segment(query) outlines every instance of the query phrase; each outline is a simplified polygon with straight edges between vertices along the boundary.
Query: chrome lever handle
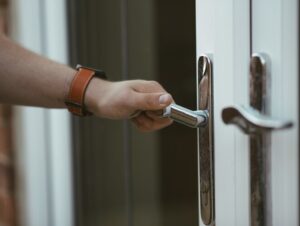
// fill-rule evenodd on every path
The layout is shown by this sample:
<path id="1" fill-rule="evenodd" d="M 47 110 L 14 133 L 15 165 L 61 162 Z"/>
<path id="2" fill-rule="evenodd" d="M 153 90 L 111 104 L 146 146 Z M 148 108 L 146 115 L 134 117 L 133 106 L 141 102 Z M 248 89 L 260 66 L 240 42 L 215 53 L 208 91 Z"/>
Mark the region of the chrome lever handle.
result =
<path id="1" fill-rule="evenodd" d="M 195 128 L 206 126 L 206 125 L 208 121 L 208 114 L 209 114 L 207 110 L 201 110 L 193 111 L 184 107 L 180 106 L 176 104 L 172 104 L 170 105 L 164 109 L 163 113 L 163 117 L 168 117 L 179 123 L 183 124 L 190 127 Z"/>
<path id="2" fill-rule="evenodd" d="M 292 122 L 286 120 L 276 119 L 269 116 L 270 110 L 270 72 L 268 66 L 270 63 L 270 59 L 265 53 L 254 53 L 251 58 L 250 63 L 250 76 L 249 80 L 250 90 L 250 107 L 232 106 L 223 109 L 222 116 L 224 123 L 237 125 L 242 131 L 249 135 L 249 139 L 250 187 L 250 221 L 251 226 L 259 226 L 272 225 L 272 213 L 271 204 L 272 197 L 270 193 L 271 184 L 269 178 L 271 156 L 270 155 L 271 151 L 270 140 L 270 134 L 266 133 L 266 132 L 288 128 L 292 126 Z"/>
<path id="3" fill-rule="evenodd" d="M 231 106 L 226 108 L 222 112 L 222 118 L 225 124 L 234 124 L 238 126 L 244 133 L 249 134 L 260 132 L 290 128 L 293 124 L 291 121 L 276 119 L 266 116 L 262 114 L 258 111 L 251 107 L 246 108 L 241 106 Z"/>

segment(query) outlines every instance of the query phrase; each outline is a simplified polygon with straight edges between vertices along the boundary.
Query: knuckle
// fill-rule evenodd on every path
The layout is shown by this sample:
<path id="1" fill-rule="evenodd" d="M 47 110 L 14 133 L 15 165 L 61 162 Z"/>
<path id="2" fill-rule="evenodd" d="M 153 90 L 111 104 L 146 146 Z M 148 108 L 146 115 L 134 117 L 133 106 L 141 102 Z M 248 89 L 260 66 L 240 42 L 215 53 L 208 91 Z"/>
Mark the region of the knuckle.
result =
<path id="1" fill-rule="evenodd" d="M 152 121 L 148 120 L 141 120 L 141 126 L 144 131 L 149 131 L 153 130 L 153 128 L 154 126 Z"/>
<path id="2" fill-rule="evenodd" d="M 145 122 L 141 121 L 137 121 L 135 124 L 137 128 L 140 132 L 149 132 L 149 129 Z"/>
<path id="3" fill-rule="evenodd" d="M 161 87 L 161 86 L 157 81 L 151 80 L 150 79 L 149 84 L 156 87 Z"/>

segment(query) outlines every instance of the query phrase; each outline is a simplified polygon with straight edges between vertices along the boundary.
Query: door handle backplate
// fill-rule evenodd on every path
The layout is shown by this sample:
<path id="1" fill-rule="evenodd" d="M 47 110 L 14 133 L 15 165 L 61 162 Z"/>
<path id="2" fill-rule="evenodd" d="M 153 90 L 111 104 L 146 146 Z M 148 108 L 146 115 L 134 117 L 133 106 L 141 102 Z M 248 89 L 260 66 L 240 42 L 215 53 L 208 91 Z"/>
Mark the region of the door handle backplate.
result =
<path id="1" fill-rule="evenodd" d="M 208 55 L 203 54 L 199 58 L 198 62 L 197 85 L 197 110 L 193 111 L 178 105 L 172 104 L 164 109 L 163 113 L 163 117 L 168 117 L 177 122 L 193 128 L 198 128 L 198 150 L 199 184 L 199 200 L 200 198 L 199 206 L 202 222 L 206 225 L 211 225 L 214 221 L 214 159 L 213 152 L 214 154 L 213 123 L 213 89 L 212 76 L 213 78 L 212 69 L 212 62 Z"/>
<path id="2" fill-rule="evenodd" d="M 214 195 L 214 138 L 213 133 L 214 125 L 213 121 L 214 117 L 213 108 L 213 65 L 211 57 L 204 54 L 199 56 L 198 63 L 198 74 L 197 91 L 198 111 L 206 111 L 209 116 L 207 120 L 206 125 L 199 127 L 198 132 L 198 146 L 199 144 L 198 156 L 199 176 L 199 187 L 200 213 L 202 221 L 205 225 L 213 225 L 214 221 L 214 206 L 215 202 Z"/>

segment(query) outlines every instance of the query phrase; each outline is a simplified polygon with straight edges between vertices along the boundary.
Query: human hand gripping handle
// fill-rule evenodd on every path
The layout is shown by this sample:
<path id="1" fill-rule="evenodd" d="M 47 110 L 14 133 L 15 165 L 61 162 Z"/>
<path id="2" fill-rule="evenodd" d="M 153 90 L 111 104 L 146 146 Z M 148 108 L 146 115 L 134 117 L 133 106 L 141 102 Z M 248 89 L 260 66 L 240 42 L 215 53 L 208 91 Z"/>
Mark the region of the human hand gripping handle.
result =
<path id="1" fill-rule="evenodd" d="M 161 118 L 162 110 L 173 102 L 174 102 L 172 96 L 166 92 L 164 88 L 158 83 L 154 81 L 137 80 L 133 80 L 117 82 L 112 82 L 96 78 L 93 78 L 86 91 L 85 100 L 85 104 L 88 110 L 97 116 L 110 119 L 130 119 L 140 131 L 147 132 L 163 128 L 171 124 L 172 120 L 168 118 Z"/>
<path id="2" fill-rule="evenodd" d="M 157 82 L 137 80 L 118 82 L 110 82 L 97 77 L 96 70 L 81 67 L 76 71 L 66 65 L 60 64 L 38 55 L 18 45 L 3 35 L 0 35 L 0 65 L 1 71 L 0 76 L 1 80 L 0 85 L 0 103 L 51 108 L 67 108 L 73 113 L 80 116 L 90 112 L 97 116 L 113 119 L 127 119 L 131 118 L 132 122 L 142 131 L 150 131 L 162 128 L 173 122 L 169 119 L 161 118 L 161 114 L 158 115 L 162 109 L 173 102 L 172 98 Z M 139 115 L 134 114 L 140 111 Z"/>

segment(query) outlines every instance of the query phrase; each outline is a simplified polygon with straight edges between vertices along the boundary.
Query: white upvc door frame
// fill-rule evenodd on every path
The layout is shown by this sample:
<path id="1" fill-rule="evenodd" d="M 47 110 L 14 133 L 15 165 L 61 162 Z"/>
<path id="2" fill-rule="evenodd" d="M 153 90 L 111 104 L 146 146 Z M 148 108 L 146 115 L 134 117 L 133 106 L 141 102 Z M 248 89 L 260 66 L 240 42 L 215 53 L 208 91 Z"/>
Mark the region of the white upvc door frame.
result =
<path id="1" fill-rule="evenodd" d="M 26 226 L 73 226 L 73 193 L 72 170 L 71 123 L 70 115 L 64 110 L 48 110 L 40 108 L 22 107 L 15 107 L 15 121 L 14 125 L 16 149 L 17 168 L 18 199 L 20 203 L 20 222 Z M 25 47 L 54 60 L 64 63 L 68 62 L 66 0 L 11 0 L 11 34 L 12 38 Z"/>
<path id="2" fill-rule="evenodd" d="M 197 48 L 197 58 L 203 53 L 211 53 L 213 60 L 213 81 L 214 89 L 213 93 L 214 105 L 214 138 L 215 142 L 214 155 L 215 160 L 214 164 L 215 174 L 215 217 L 217 225 L 240 225 L 247 226 L 249 221 L 249 202 L 248 198 L 249 190 L 248 137 L 244 135 L 234 127 L 225 125 L 222 120 L 221 115 L 222 109 L 233 104 L 248 104 L 249 97 L 248 93 L 248 73 L 250 54 L 250 13 L 248 0 L 230 0 L 224 1 L 196 0 Z M 200 225 L 204 225 L 201 220 L 200 215 Z"/>

